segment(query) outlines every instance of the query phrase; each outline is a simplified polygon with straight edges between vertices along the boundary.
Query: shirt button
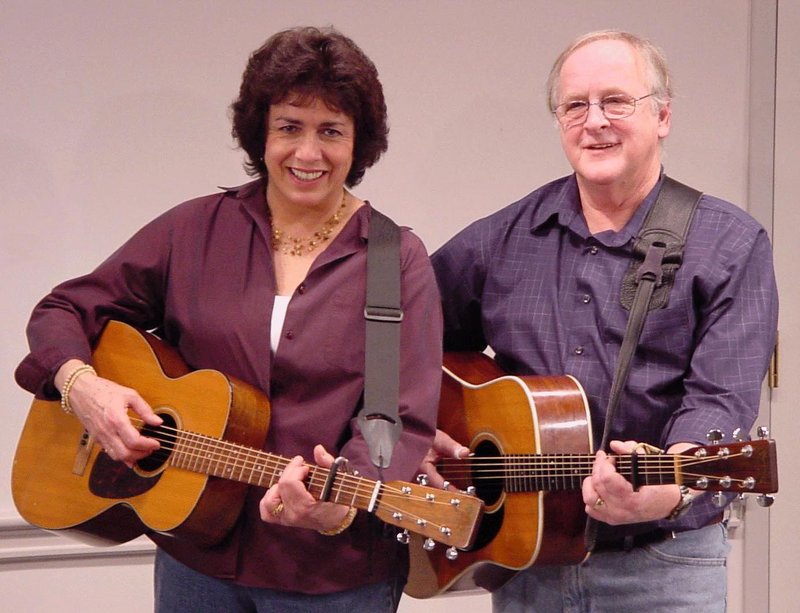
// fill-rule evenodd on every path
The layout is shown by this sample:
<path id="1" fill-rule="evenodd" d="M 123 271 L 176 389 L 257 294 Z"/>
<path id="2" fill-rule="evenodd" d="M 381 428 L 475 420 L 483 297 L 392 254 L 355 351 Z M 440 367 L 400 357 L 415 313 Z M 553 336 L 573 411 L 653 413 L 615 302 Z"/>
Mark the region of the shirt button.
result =
<path id="1" fill-rule="evenodd" d="M 585 305 L 586 304 L 590 303 L 592 299 L 590 295 L 586 294 L 582 297 L 582 301 Z"/>
<path id="2" fill-rule="evenodd" d="M 597 246 L 592 246 L 589 251 L 590 251 L 590 254 L 595 255 L 597 254 L 599 250 Z"/>
<path id="3" fill-rule="evenodd" d="M 294 332 L 291 330 L 290 330 L 285 333 L 285 338 L 289 340 L 292 340 L 294 337 Z"/>
<path id="4" fill-rule="evenodd" d="M 582 346 L 578 346 L 574 349 L 574 353 L 577 355 L 582 355 L 584 352 L 584 347 Z"/>
<path id="5" fill-rule="evenodd" d="M 297 290 L 299 294 L 304 294 L 306 290 L 306 287 L 304 283 L 302 283 L 298 286 Z"/>

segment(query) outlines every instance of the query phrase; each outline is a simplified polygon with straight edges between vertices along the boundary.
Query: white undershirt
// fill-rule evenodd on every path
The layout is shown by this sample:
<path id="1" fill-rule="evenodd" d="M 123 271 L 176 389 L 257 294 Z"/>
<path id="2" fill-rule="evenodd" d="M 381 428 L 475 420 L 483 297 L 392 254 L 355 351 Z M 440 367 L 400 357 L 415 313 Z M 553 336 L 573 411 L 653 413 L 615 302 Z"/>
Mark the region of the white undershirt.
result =
<path id="1" fill-rule="evenodd" d="M 275 295 L 274 300 L 271 323 L 271 347 L 273 354 L 276 353 L 280 339 L 285 319 L 286 313 L 291 297 L 289 296 Z"/>

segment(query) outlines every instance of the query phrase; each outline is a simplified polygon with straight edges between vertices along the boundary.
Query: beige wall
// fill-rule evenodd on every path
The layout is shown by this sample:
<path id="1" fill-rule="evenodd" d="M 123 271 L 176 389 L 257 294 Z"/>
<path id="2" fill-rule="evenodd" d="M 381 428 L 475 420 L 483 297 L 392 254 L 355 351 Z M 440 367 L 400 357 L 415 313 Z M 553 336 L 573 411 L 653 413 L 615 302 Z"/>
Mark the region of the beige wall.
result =
<path id="1" fill-rule="evenodd" d="M 797 476 L 800 472 L 800 462 L 795 454 L 798 429 L 800 419 L 797 404 L 800 385 L 797 375 L 800 370 L 800 318 L 798 314 L 800 302 L 800 275 L 796 266 L 800 259 L 800 243 L 797 232 L 800 227 L 800 207 L 797 202 L 800 191 L 800 117 L 798 113 L 800 106 L 800 41 L 796 35 L 800 30 L 800 3 L 780 0 L 777 34 L 777 80 L 775 142 L 775 181 L 774 247 L 781 305 L 780 326 L 780 385 L 773 393 L 771 428 L 780 448 L 779 464 L 781 495 L 770 513 L 768 560 L 770 570 L 769 593 L 770 610 L 774 613 L 797 611 L 797 553 L 800 549 L 800 531 L 797 524 L 797 511 L 800 507 L 800 490 Z"/>
<path id="2" fill-rule="evenodd" d="M 386 90 L 391 123 L 390 150 L 355 192 L 417 231 L 432 251 L 462 226 L 568 171 L 543 100 L 542 86 L 553 57 L 574 35 L 600 28 L 630 29 L 653 39 L 666 51 L 677 83 L 673 130 L 666 145 L 665 169 L 675 177 L 747 208 L 763 210 L 765 202 L 750 203 L 750 21 L 774 3 L 742 0 L 579 0 L 564 4 L 541 0 L 271 1 L 151 0 L 123 3 L 112 0 L 5 0 L 0 21 L 0 135 L 0 174 L 6 195 L 0 238 L 3 282 L 0 361 L 0 389 L 7 408 L 0 449 L 0 474 L 9 475 L 15 443 L 31 398 L 13 384 L 10 374 L 25 352 L 24 325 L 33 304 L 57 282 L 91 268 L 142 224 L 176 202 L 245 180 L 239 153 L 232 148 L 226 108 L 235 95 L 247 55 L 275 30 L 297 24 L 334 25 L 355 39 L 377 64 Z M 150 609 L 150 564 L 146 544 L 93 552 L 107 557 L 89 558 L 86 548 L 21 529 L 7 485 L 0 487 L 0 592 L 5 602 L 28 609 L 145 611 Z M 798 52 L 787 49 L 782 58 L 786 80 L 796 82 Z M 451 600 L 423 603 L 403 602 L 404 611 L 428 611 L 456 604 Z M 798 133 L 795 92 L 787 97 L 786 128 Z M 486 596 L 458 600 L 472 610 L 488 610 Z M 798 20 L 787 8 L 787 32 L 797 32 Z M 34 587 L 41 578 L 50 586 L 47 591 Z"/>

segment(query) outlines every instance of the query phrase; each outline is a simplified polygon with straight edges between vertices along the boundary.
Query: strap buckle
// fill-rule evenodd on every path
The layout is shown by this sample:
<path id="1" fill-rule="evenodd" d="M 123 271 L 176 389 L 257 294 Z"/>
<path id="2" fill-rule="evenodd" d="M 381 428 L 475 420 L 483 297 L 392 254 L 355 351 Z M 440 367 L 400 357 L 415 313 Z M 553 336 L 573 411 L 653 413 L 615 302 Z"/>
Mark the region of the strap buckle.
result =
<path id="1" fill-rule="evenodd" d="M 391 307 L 372 305 L 367 305 L 364 310 L 364 316 L 366 320 L 373 321 L 399 323 L 403 321 L 403 313 L 402 309 Z"/>

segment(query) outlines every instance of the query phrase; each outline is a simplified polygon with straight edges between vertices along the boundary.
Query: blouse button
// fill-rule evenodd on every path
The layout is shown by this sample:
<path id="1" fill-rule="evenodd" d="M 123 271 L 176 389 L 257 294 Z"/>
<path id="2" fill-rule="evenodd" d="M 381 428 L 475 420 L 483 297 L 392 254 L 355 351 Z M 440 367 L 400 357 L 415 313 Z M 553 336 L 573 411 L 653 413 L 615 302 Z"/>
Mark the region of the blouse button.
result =
<path id="1" fill-rule="evenodd" d="M 585 304 L 586 304 L 590 303 L 592 299 L 590 295 L 589 294 L 585 294 L 582 298 L 582 302 Z"/>
<path id="2" fill-rule="evenodd" d="M 294 332 L 291 330 L 290 330 L 285 333 L 285 338 L 289 340 L 292 340 L 294 337 Z"/>
<path id="3" fill-rule="evenodd" d="M 574 353 L 577 355 L 582 355 L 584 352 L 584 347 L 582 346 L 578 346 L 574 349 Z"/>
<path id="4" fill-rule="evenodd" d="M 302 283 L 298 286 L 297 290 L 299 294 L 304 294 L 306 290 L 306 287 L 304 283 Z"/>
<path id="5" fill-rule="evenodd" d="M 599 250 L 598 247 L 593 245 L 590 249 L 590 254 L 595 255 L 597 254 Z"/>

